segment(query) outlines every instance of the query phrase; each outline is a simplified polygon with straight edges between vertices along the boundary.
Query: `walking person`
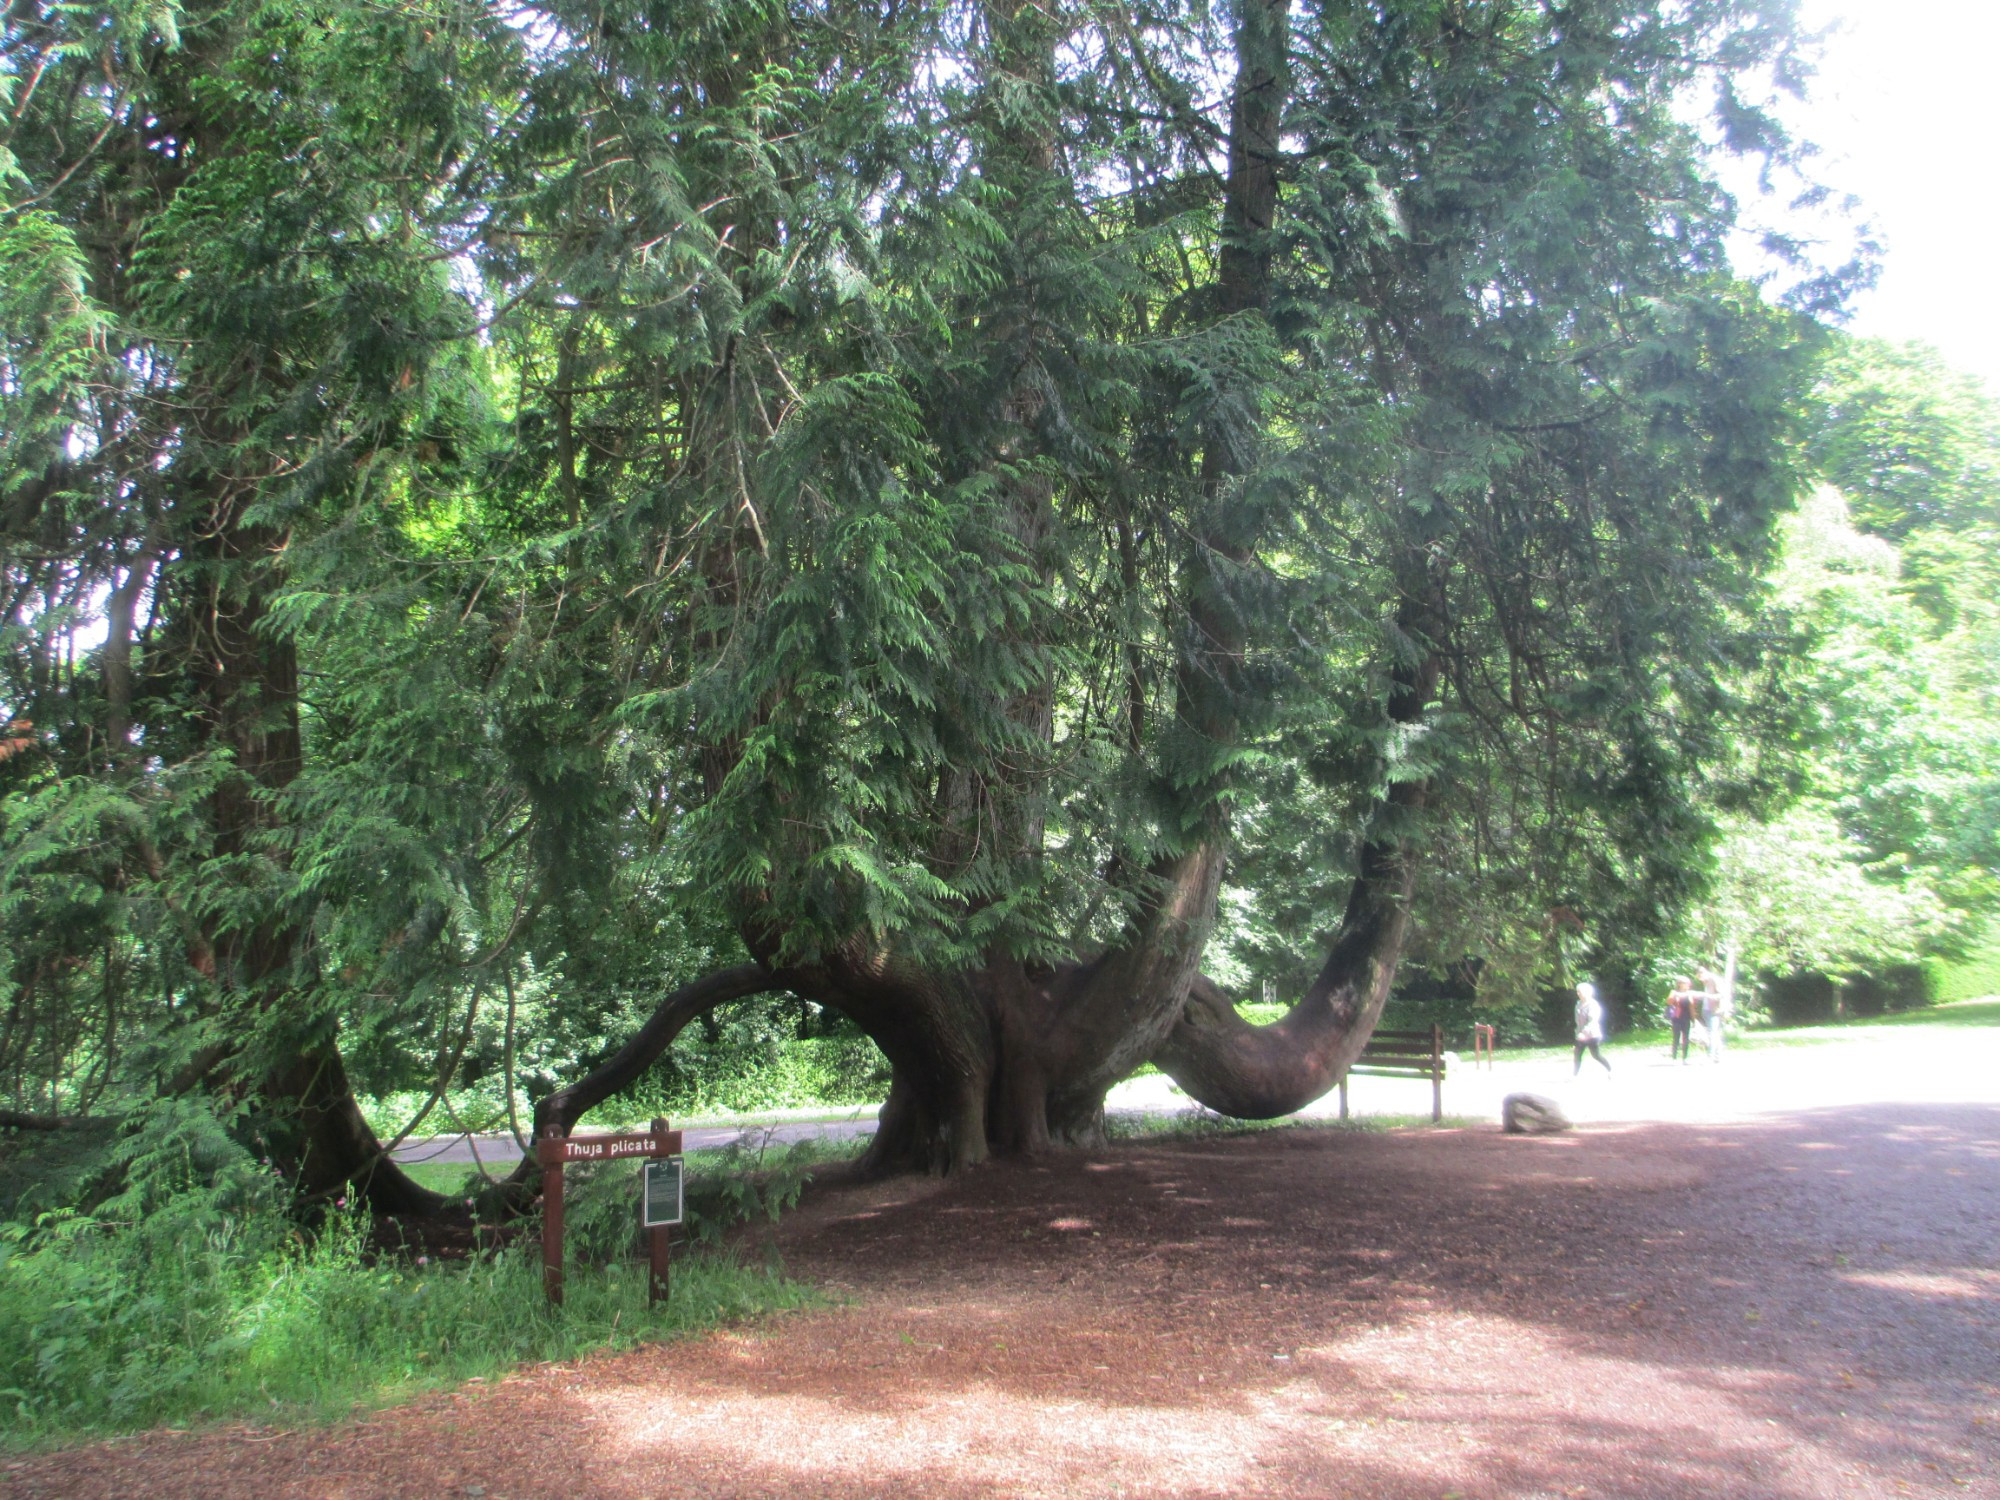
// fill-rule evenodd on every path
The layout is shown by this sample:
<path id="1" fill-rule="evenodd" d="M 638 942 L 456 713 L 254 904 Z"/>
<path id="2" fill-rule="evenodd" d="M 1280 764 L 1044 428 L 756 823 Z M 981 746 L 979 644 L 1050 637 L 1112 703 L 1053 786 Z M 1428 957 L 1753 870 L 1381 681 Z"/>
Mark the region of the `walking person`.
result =
<path id="1" fill-rule="evenodd" d="M 1688 1061 L 1691 1050 L 1691 1037 L 1696 1007 L 1696 997 L 1687 976 L 1676 977 L 1667 1005 L 1667 1013 L 1672 1036 L 1671 1057 L 1684 1064 Z"/>
<path id="2" fill-rule="evenodd" d="M 1720 1063 L 1724 1044 L 1724 1027 L 1727 1011 L 1719 982 L 1715 974 L 1706 967 L 1697 968 L 1700 1013 L 1704 1026 L 1709 1057 L 1712 1063 Z"/>
<path id="3" fill-rule="evenodd" d="M 1575 1009 L 1575 1047 L 1573 1077 L 1579 1074 L 1586 1049 L 1609 1073 L 1612 1067 L 1599 1050 L 1604 1036 L 1604 1011 L 1593 984 L 1586 981 L 1577 986 L 1577 1001 Z"/>

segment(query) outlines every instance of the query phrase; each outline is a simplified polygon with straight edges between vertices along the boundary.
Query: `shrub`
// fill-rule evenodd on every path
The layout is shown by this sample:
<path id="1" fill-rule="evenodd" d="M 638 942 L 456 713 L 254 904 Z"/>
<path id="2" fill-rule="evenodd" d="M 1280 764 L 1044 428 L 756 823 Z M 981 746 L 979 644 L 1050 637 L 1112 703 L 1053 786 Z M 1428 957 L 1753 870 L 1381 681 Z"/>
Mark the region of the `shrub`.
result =
<path id="1" fill-rule="evenodd" d="M 1960 960 L 1933 960 L 1929 967 L 1937 1000 L 1941 1003 L 2000 996 L 2000 923 L 1980 944 Z"/>

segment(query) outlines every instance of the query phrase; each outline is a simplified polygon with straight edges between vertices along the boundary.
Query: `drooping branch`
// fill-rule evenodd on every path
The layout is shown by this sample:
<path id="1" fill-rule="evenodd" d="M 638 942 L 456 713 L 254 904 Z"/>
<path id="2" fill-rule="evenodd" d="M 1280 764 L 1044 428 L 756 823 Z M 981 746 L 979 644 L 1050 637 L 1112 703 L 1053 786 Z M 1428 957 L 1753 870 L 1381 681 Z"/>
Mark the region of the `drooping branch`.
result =
<path id="1" fill-rule="evenodd" d="M 637 1080 L 662 1054 L 689 1022 L 725 1003 L 782 987 L 780 981 L 760 964 L 748 963 L 712 973 L 677 989 L 663 999 L 640 1029 L 622 1046 L 582 1078 L 536 1101 L 533 1118 L 534 1137 L 538 1138 L 552 1125 L 566 1135 L 589 1110 Z M 532 1192 L 540 1180 L 533 1156 L 526 1156 L 507 1181 L 509 1192 Z"/>

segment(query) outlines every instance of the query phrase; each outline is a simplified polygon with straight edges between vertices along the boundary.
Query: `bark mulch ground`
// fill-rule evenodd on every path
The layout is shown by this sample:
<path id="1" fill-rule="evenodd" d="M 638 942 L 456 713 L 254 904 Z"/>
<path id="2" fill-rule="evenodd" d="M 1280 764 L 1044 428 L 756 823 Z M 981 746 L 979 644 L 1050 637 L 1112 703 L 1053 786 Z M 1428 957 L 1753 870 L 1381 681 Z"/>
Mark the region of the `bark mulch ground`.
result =
<path id="1" fill-rule="evenodd" d="M 778 1235 L 788 1268 L 831 1289 L 842 1305 L 676 1345 L 548 1368 L 324 1429 L 158 1434 L 6 1464 L 0 1491 L 21 1496 L 1041 1496 L 1806 1497 L 1932 1494 L 2000 1496 L 2000 1105 L 1850 1106 L 1727 1125 L 1602 1125 L 1543 1140 L 1468 1129 L 1371 1134 L 1306 1129 L 1116 1146 L 1098 1155 L 988 1168 L 948 1184 L 824 1185 Z"/>

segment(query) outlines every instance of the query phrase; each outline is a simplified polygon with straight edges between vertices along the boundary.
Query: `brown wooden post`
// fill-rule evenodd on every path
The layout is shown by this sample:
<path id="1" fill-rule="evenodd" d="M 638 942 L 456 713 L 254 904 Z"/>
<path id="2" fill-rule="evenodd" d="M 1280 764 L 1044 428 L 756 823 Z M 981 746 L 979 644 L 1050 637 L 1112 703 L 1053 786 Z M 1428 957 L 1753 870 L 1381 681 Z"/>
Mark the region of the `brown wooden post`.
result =
<path id="1" fill-rule="evenodd" d="M 1432 1028 L 1432 1049 L 1431 1064 L 1433 1087 L 1433 1123 L 1441 1123 L 1442 1105 L 1442 1037 L 1441 1026 L 1434 1022 Z"/>
<path id="2" fill-rule="evenodd" d="M 1340 1119 L 1344 1121 L 1348 1118 L 1349 1113 L 1348 1098 L 1348 1083 L 1347 1074 L 1343 1072 L 1339 1085 L 1340 1109 Z"/>
<path id="3" fill-rule="evenodd" d="M 563 1301 L 563 1195 L 565 1169 L 561 1146 L 563 1131 L 559 1125 L 552 1123 L 545 1127 L 543 1139 L 547 1144 L 539 1153 L 543 1170 L 543 1220 L 542 1239 L 545 1293 L 551 1305 L 561 1306 Z"/>
<path id="4" fill-rule="evenodd" d="M 649 1253 L 649 1307 L 666 1303 L 670 1295 L 669 1226 L 660 1225 L 648 1229 Z M 667 1155 L 665 1138 L 669 1128 L 667 1119 L 656 1117 L 651 1121 L 651 1128 L 658 1142 L 655 1158 Z"/>

